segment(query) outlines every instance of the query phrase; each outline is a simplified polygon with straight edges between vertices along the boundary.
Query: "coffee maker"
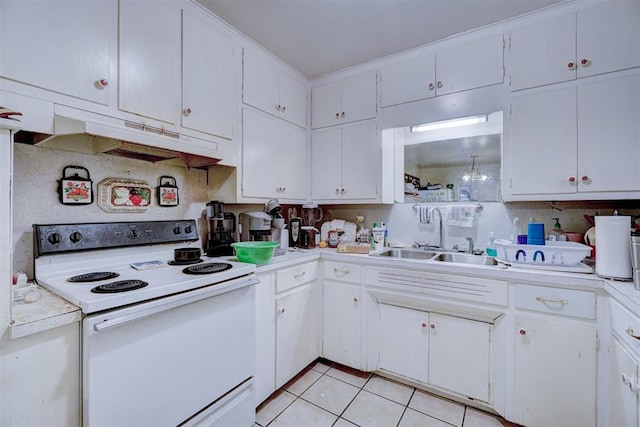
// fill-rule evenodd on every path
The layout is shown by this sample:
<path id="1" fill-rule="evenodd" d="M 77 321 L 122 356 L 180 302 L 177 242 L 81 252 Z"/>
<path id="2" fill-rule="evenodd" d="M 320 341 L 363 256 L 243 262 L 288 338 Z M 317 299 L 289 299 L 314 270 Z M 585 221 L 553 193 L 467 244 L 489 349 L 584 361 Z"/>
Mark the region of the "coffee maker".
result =
<path id="1" fill-rule="evenodd" d="M 206 248 L 206 254 L 211 257 L 222 256 L 229 256 L 234 254 L 233 249 L 230 244 L 234 242 L 234 234 L 236 230 L 236 219 L 234 214 L 229 212 L 224 212 L 223 203 L 216 201 L 212 201 L 206 204 L 206 218 L 208 226 L 208 236 Z"/>
<path id="2" fill-rule="evenodd" d="M 271 240 L 279 243 L 274 252 L 274 255 L 280 255 L 285 253 L 288 247 L 289 238 L 287 229 L 286 228 L 285 220 L 281 213 L 281 207 L 277 199 L 270 199 L 265 205 L 264 211 L 271 217 Z"/>
<path id="3" fill-rule="evenodd" d="M 271 241 L 271 216 L 264 212 L 256 211 L 241 212 L 239 217 L 240 227 L 240 237 L 241 241 Z"/>

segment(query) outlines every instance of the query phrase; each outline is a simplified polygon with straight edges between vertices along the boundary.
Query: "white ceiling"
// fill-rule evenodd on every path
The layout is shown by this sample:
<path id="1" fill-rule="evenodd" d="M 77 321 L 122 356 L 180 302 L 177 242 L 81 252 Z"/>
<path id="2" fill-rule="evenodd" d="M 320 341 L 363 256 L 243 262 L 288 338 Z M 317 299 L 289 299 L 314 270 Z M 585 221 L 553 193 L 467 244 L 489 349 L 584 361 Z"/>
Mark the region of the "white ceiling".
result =
<path id="1" fill-rule="evenodd" d="M 552 5 L 565 0 L 196 0 L 225 21 L 307 77 L 312 78 L 399 52 Z"/>

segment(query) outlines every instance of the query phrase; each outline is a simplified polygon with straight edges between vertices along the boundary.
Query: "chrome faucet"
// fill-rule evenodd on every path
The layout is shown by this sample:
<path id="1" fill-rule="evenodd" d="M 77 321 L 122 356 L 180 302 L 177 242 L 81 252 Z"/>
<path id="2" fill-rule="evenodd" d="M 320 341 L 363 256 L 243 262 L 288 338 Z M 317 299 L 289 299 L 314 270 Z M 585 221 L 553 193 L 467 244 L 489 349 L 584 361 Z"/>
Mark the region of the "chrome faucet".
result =
<path id="1" fill-rule="evenodd" d="M 474 250 L 474 242 L 472 238 L 470 237 L 466 237 L 465 239 L 469 242 L 468 247 L 468 251 L 466 251 L 470 254 L 472 254 Z"/>
<path id="2" fill-rule="evenodd" d="M 432 210 L 438 213 L 439 221 L 439 241 L 437 245 L 432 245 L 422 241 L 413 243 L 413 247 L 417 248 L 432 249 L 440 249 L 444 250 L 445 248 L 444 244 L 443 225 L 443 220 L 441 211 L 437 208 L 432 208 Z"/>

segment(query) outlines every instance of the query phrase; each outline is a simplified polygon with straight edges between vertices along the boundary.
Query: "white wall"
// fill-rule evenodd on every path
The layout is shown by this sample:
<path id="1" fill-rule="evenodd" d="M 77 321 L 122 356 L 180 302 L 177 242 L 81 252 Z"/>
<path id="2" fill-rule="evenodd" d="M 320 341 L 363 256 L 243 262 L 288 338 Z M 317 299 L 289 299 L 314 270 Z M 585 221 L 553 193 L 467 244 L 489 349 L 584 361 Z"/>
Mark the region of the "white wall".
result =
<path id="1" fill-rule="evenodd" d="M 33 239 L 32 224 L 46 224 L 90 222 L 143 221 L 181 219 L 199 219 L 198 226 L 201 234 L 206 232 L 206 222 L 202 219 L 207 201 L 207 173 L 203 170 L 161 165 L 143 161 L 101 154 L 97 155 L 89 155 L 20 144 L 14 144 L 13 220 L 13 271 L 25 271 L 29 278 L 33 278 Z M 142 180 L 146 181 L 154 188 L 151 205 L 145 213 L 107 213 L 97 205 L 98 183 L 107 178 L 122 178 Z M 89 170 L 95 194 L 94 201 L 91 205 L 64 205 L 60 203 L 57 191 L 64 167 L 69 165 L 83 166 Z M 159 207 L 155 198 L 155 188 L 159 184 L 158 179 L 165 174 L 176 179 L 179 190 L 179 205 L 175 207 Z"/>

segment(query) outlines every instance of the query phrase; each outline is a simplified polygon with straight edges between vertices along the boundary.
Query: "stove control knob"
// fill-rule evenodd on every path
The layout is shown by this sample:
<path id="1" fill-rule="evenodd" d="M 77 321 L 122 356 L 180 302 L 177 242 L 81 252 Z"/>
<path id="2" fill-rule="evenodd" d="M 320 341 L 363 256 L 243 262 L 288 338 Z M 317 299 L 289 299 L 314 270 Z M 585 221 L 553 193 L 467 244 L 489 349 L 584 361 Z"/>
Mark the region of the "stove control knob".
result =
<path id="1" fill-rule="evenodd" d="M 178 226 L 176 226 L 173 230 L 174 234 L 179 235 L 177 234 L 181 234 L 181 228 Z"/>
<path id="2" fill-rule="evenodd" d="M 61 239 L 61 238 L 60 234 L 56 232 L 50 235 L 49 235 L 47 239 L 50 244 L 56 245 L 60 243 Z"/>
<path id="3" fill-rule="evenodd" d="M 134 228 L 133 228 L 128 231 L 128 237 L 130 237 L 132 239 L 136 239 L 140 237 L 141 236 L 141 232 L 138 230 Z"/>
<path id="4" fill-rule="evenodd" d="M 76 231 L 76 232 L 71 233 L 70 238 L 70 240 L 74 243 L 78 243 L 83 237 L 81 233 Z"/>
<path id="5" fill-rule="evenodd" d="M 185 228 L 185 233 L 189 234 L 192 233 L 192 227 L 189 225 L 188 224 Z"/>

